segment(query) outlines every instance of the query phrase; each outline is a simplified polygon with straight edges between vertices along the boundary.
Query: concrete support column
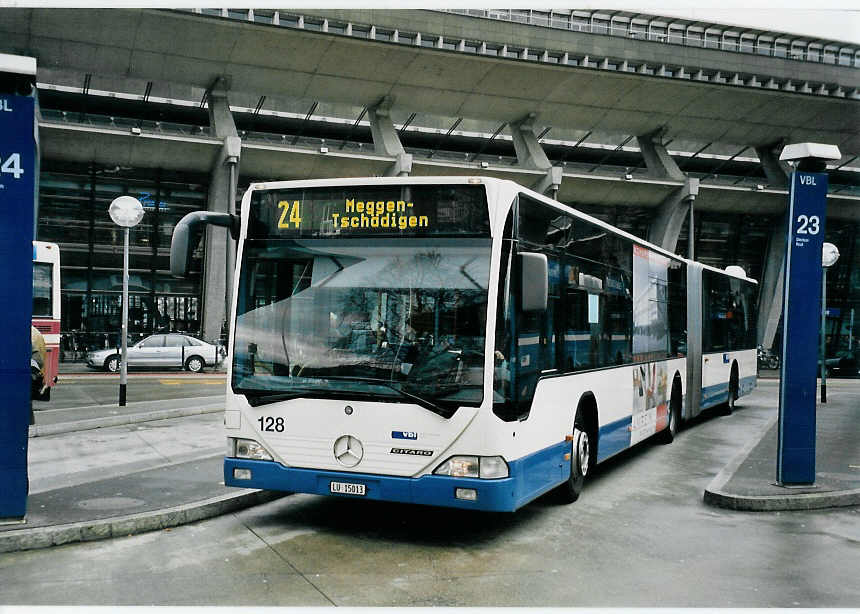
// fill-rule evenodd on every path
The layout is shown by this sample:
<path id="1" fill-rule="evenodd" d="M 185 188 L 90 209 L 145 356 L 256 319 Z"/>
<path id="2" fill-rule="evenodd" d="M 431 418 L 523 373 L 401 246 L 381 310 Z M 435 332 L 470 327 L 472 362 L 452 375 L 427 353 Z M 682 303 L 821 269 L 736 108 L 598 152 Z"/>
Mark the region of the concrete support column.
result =
<path id="1" fill-rule="evenodd" d="M 207 206 L 207 210 L 218 212 L 235 212 L 235 197 L 238 174 L 238 164 L 241 142 L 229 106 L 226 89 L 216 85 L 208 95 L 207 101 L 211 128 L 224 144 L 216 156 L 211 167 Z M 206 232 L 206 242 L 203 272 L 203 307 L 201 336 L 207 341 L 217 340 L 221 336 L 222 326 L 226 320 L 231 289 L 232 271 L 228 275 L 228 265 L 235 263 L 235 245 L 226 228 L 208 226 Z"/>
<path id="2" fill-rule="evenodd" d="M 390 117 L 390 111 L 391 101 L 386 98 L 374 107 L 368 109 L 368 113 L 374 145 L 374 149 L 377 153 L 396 158 L 395 162 L 386 172 L 386 176 L 407 176 L 411 173 L 413 159 L 412 155 L 405 152 L 396 130 Z"/>
<path id="3" fill-rule="evenodd" d="M 534 130 L 535 114 L 531 112 L 528 116 L 509 125 L 519 165 L 526 168 L 547 170 L 552 166 L 536 137 Z"/>
<path id="4" fill-rule="evenodd" d="M 534 190 L 541 193 L 555 195 L 562 180 L 562 167 L 553 167 L 546 154 L 538 141 L 534 128 L 536 114 L 530 113 L 524 118 L 509 125 L 519 165 L 525 168 L 544 170 L 546 175 L 533 186 Z"/>
<path id="5" fill-rule="evenodd" d="M 790 173 L 790 166 L 786 163 L 779 160 L 772 146 L 758 146 L 755 150 L 767 179 L 770 186 L 777 187 L 787 187 Z"/>
<path id="6" fill-rule="evenodd" d="M 545 176 L 533 186 L 534 190 L 542 194 L 549 194 L 554 198 L 556 197 L 556 193 L 562 181 L 562 167 L 553 167 L 548 168 Z"/>
<path id="7" fill-rule="evenodd" d="M 675 162 L 668 153 L 662 142 L 663 131 L 659 130 L 645 135 L 637 136 L 637 141 L 649 172 L 654 177 L 671 179 L 679 181 L 684 181 L 686 177 Z"/>
<path id="8" fill-rule="evenodd" d="M 771 232 L 760 282 L 759 305 L 757 328 L 758 343 L 767 348 L 772 347 L 782 313 L 782 299 L 784 284 L 784 264 L 786 248 L 785 240 L 786 222 L 783 214 Z M 780 161 L 775 151 L 776 146 L 760 146 L 755 148 L 769 185 L 776 187 L 787 187 L 791 168 L 785 163 Z"/>
<path id="9" fill-rule="evenodd" d="M 758 343 L 768 349 L 772 347 L 782 313 L 782 299 L 784 284 L 784 264 L 786 249 L 786 243 L 785 216 L 783 215 L 772 229 L 765 258 L 760 286 L 757 329 Z"/>
<path id="10" fill-rule="evenodd" d="M 648 235 L 648 241 L 660 246 L 668 251 L 675 253 L 678 239 L 683 224 L 687 218 L 691 202 L 697 197 L 699 189 L 699 178 L 686 178 L 683 186 L 676 189 L 666 197 L 657 210 L 656 216 L 649 228 Z"/>
<path id="11" fill-rule="evenodd" d="M 657 210 L 656 217 L 649 230 L 648 240 L 671 252 L 676 252 L 677 242 L 681 228 L 699 191 L 699 179 L 687 177 L 668 153 L 662 142 L 665 130 L 661 129 L 651 133 L 637 136 L 637 141 L 650 175 L 656 178 L 683 181 L 683 185 L 676 189 L 666 197 Z M 690 228 L 689 232 L 693 233 L 695 228 Z"/>

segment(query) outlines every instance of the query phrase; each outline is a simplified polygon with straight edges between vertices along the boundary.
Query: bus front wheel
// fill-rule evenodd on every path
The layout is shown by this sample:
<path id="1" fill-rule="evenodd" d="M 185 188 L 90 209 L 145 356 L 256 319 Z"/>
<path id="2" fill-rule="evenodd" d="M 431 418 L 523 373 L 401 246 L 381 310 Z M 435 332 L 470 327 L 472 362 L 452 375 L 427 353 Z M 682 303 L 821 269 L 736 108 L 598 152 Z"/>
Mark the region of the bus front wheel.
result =
<path id="1" fill-rule="evenodd" d="M 585 480 L 593 464 L 593 443 L 583 415 L 581 407 L 577 412 L 574 423 L 572 442 L 570 476 L 558 489 L 558 495 L 562 502 L 567 503 L 575 502 L 581 494 Z"/>

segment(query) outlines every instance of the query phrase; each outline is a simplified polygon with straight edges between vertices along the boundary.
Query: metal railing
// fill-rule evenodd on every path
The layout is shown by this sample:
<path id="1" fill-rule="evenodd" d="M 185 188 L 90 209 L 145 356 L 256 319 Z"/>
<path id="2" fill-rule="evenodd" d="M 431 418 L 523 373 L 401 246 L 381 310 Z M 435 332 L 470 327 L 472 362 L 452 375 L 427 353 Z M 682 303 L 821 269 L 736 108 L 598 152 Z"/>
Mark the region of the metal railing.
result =
<path id="1" fill-rule="evenodd" d="M 621 27 L 599 20 L 578 18 L 572 13 L 551 13 L 547 16 L 545 11 L 502 9 L 435 9 L 439 11 L 474 17 L 533 25 L 558 29 L 679 45 L 714 49 L 724 51 L 768 56 L 817 63 L 834 64 L 850 67 L 860 67 L 860 48 L 833 41 L 820 41 L 814 37 L 806 37 L 770 32 L 771 41 L 763 43 L 758 40 L 759 36 L 751 33 L 753 29 L 706 24 L 700 25 L 702 32 L 690 34 L 687 27 L 682 31 L 661 27 L 658 31 L 638 24 L 628 18 L 618 18 L 627 25 Z M 685 23 L 682 19 L 662 18 L 668 23 Z M 791 41 L 805 41 L 803 49 L 793 45 Z M 725 32 L 739 32 L 742 34 L 726 37 Z M 786 43 L 776 43 L 782 39 Z"/>
<path id="2" fill-rule="evenodd" d="M 570 12 L 506 9 L 431 9 L 436 11 L 480 18 L 511 22 L 563 30 L 710 49 L 858 68 L 860 64 L 860 47 L 840 42 L 760 30 L 640 14 L 642 19 L 670 24 L 684 24 L 684 29 L 660 26 L 655 29 L 627 17 L 594 18 L 598 11 L 590 11 L 590 17 L 582 17 Z M 377 40 L 396 40 L 390 28 L 378 28 L 372 25 L 334 22 L 330 27 L 329 20 L 273 9 L 185 9 L 207 15 L 355 36 Z M 700 32 L 690 33 L 689 29 L 694 22 Z M 425 38 L 439 39 L 439 35 L 426 35 Z M 623 27 L 614 24 L 613 18 L 623 23 Z M 766 42 L 760 41 L 762 37 L 772 39 Z"/>
<path id="3" fill-rule="evenodd" d="M 842 98 L 860 99 L 857 87 L 830 82 L 814 82 L 767 75 L 705 69 L 700 66 L 670 65 L 648 60 L 611 58 L 555 49 L 531 48 L 494 41 L 477 41 L 412 30 L 343 21 L 276 9 L 198 9 L 176 9 L 211 16 L 412 46 L 417 46 L 473 54 L 615 71 L 744 87 L 762 88 Z M 668 44 L 692 46 L 800 61 L 860 68 L 860 50 L 856 46 L 830 41 L 796 37 L 768 31 L 772 41 L 766 45 L 759 42 L 766 32 L 697 22 L 702 29 L 701 36 L 689 34 L 689 28 L 674 30 L 667 26 L 665 34 L 648 26 L 644 31 L 631 18 L 624 28 L 614 26 L 611 19 L 603 22 L 593 20 L 577 21 L 573 13 L 565 14 L 565 19 L 543 17 L 541 11 L 454 9 L 432 9 L 438 11 L 480 18 L 493 19 L 594 34 L 637 39 Z M 684 20 L 651 16 L 650 22 L 684 23 Z M 805 45 L 802 50 L 795 45 L 798 40 Z"/>

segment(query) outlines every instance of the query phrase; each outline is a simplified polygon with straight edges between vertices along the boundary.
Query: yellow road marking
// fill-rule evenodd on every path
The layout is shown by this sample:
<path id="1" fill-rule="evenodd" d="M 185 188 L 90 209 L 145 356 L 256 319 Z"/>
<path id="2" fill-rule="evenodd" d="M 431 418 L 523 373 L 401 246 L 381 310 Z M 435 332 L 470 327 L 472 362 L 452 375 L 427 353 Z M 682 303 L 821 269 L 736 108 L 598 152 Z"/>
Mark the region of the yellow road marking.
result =
<path id="1" fill-rule="evenodd" d="M 194 384 L 211 385 L 225 385 L 225 381 L 223 379 L 209 380 L 202 380 L 186 378 L 187 379 L 159 379 L 159 384 L 170 385 Z"/>

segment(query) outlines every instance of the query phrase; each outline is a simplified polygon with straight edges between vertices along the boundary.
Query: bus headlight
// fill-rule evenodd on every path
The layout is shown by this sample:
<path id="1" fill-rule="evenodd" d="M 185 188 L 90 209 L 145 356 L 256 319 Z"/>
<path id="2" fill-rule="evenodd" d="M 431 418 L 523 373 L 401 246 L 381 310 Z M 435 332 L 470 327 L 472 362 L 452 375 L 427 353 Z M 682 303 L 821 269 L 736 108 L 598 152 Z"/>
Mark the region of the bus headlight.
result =
<path id="1" fill-rule="evenodd" d="M 433 473 L 437 475 L 445 475 L 453 477 L 462 477 L 486 479 L 492 479 L 505 478 L 509 476 L 509 472 L 507 464 L 501 456 L 484 457 L 460 455 L 451 457 L 438 466 Z"/>
<path id="2" fill-rule="evenodd" d="M 258 460 L 274 460 L 271 456 L 260 443 L 254 440 L 238 438 L 228 438 L 228 452 L 229 456 L 238 458 Z"/>

